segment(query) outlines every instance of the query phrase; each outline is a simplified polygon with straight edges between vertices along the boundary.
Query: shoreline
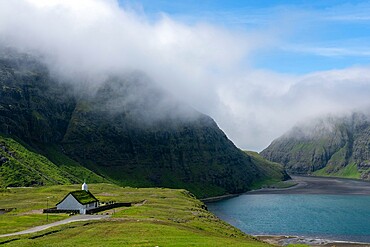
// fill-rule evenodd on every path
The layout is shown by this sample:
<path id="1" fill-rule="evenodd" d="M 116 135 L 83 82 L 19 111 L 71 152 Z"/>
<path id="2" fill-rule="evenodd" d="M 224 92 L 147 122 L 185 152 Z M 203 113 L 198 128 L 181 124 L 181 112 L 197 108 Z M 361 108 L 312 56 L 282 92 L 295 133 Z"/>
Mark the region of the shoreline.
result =
<path id="1" fill-rule="evenodd" d="M 205 203 L 210 203 L 232 198 L 235 197 L 246 194 L 289 194 L 292 192 L 291 194 L 340 194 L 363 195 L 370 195 L 370 187 L 363 191 L 358 191 L 347 189 L 354 185 L 350 184 L 361 184 L 369 186 L 370 185 L 370 181 L 358 179 L 348 178 L 332 177 L 320 176 L 298 175 L 291 175 L 291 179 L 286 181 L 296 182 L 296 184 L 292 186 L 284 188 L 262 188 L 248 191 L 236 194 L 227 194 L 219 196 L 210 197 L 199 199 L 201 201 Z M 310 182 L 319 181 L 326 181 L 325 186 L 315 191 L 310 184 L 307 183 L 304 179 L 312 181 Z M 335 187 L 338 186 L 343 185 L 343 183 L 347 190 L 343 189 L 343 187 Z"/>
<path id="2" fill-rule="evenodd" d="M 198 199 L 204 203 L 210 203 L 219 201 L 232 198 L 237 197 L 241 195 L 255 192 L 264 191 L 271 191 L 286 190 L 294 188 L 300 185 L 301 184 L 297 181 L 296 180 L 297 184 L 294 185 L 289 187 L 283 188 L 262 188 L 248 191 L 236 194 L 227 194 L 219 196 L 209 197 L 204 198 L 200 199 Z M 296 181 L 292 179 L 288 180 L 285 181 Z"/>
<path id="3" fill-rule="evenodd" d="M 256 190 L 249 191 L 242 194 L 306 194 L 347 195 L 370 195 L 370 181 L 355 179 L 333 177 L 311 176 L 290 176 L 293 178 L 290 181 L 296 182 L 297 184 L 291 187 L 285 188 L 264 188 Z"/>
<path id="4" fill-rule="evenodd" d="M 333 246 L 333 245 L 337 247 L 341 246 L 346 247 L 370 247 L 370 243 L 350 241 L 340 240 L 333 240 L 322 238 L 306 237 L 278 235 L 251 235 L 254 237 L 260 240 L 274 245 L 283 246 L 290 244 L 305 244 L 311 246 Z"/>
<path id="5" fill-rule="evenodd" d="M 306 176 L 290 176 L 293 178 L 290 181 L 296 182 L 298 184 L 287 188 L 263 188 L 238 194 L 233 194 L 201 199 L 202 202 L 207 203 L 211 203 L 243 195 L 266 194 L 305 194 L 310 195 L 314 194 L 333 195 L 370 195 L 370 181 L 366 181 L 357 179 L 353 179 L 332 177 Z M 342 240 L 335 240 L 320 238 L 299 236 L 269 235 L 251 235 L 260 240 L 274 245 L 283 246 L 290 244 L 305 244 L 311 246 L 333 246 L 340 247 L 338 246 L 349 247 L 363 247 L 367 246 L 370 247 L 370 243 Z"/>
<path id="6" fill-rule="evenodd" d="M 200 199 L 198 199 L 204 203 L 210 203 L 219 201 L 232 198 L 236 197 L 242 194 L 243 194 L 245 193 L 241 193 L 239 194 L 228 194 L 219 196 L 211 197 L 209 197 Z"/>

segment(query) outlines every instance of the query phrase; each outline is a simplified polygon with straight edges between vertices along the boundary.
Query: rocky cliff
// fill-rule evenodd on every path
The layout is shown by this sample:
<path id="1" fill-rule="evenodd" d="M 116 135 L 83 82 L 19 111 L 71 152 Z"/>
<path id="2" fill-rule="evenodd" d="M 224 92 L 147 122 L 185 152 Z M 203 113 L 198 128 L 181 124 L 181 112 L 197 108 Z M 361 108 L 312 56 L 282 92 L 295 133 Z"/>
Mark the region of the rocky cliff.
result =
<path id="1" fill-rule="evenodd" d="M 281 167 L 273 167 L 273 175 L 259 163 L 254 163 L 251 157 L 236 148 L 211 118 L 177 102 L 163 90 L 141 73 L 135 72 L 106 76 L 102 82 L 94 85 L 88 82 L 62 81 L 52 76 L 46 66 L 33 56 L 18 53 L 8 49 L 3 49 L 0 54 L 0 133 L 18 138 L 53 161 L 64 162 L 56 157 L 63 155 L 102 176 L 121 185 L 134 186 L 162 186 L 174 188 L 186 188 L 200 196 L 207 196 L 247 191 L 255 182 L 268 178 L 284 179 L 286 175 Z"/>
<path id="2" fill-rule="evenodd" d="M 370 121 L 369 114 L 359 113 L 355 113 L 345 116 L 334 116 L 318 119 L 312 122 L 297 126 L 281 137 L 273 141 L 261 154 L 269 160 L 283 164 L 288 171 L 295 174 L 307 174 L 326 175 L 355 178 L 370 179 Z"/>

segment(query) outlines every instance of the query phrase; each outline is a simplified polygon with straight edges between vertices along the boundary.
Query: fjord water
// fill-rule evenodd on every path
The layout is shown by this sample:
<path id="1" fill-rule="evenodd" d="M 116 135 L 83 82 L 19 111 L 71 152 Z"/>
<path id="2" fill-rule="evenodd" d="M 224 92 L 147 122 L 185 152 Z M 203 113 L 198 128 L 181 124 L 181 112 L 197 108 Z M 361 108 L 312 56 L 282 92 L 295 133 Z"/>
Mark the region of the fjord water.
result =
<path id="1" fill-rule="evenodd" d="M 352 195 L 282 194 L 245 194 L 237 197 L 217 202 L 207 204 L 209 210 L 222 219 L 237 227 L 248 234 L 257 235 L 289 235 L 340 240 L 366 242 L 370 242 L 370 196 L 364 195 Z"/>

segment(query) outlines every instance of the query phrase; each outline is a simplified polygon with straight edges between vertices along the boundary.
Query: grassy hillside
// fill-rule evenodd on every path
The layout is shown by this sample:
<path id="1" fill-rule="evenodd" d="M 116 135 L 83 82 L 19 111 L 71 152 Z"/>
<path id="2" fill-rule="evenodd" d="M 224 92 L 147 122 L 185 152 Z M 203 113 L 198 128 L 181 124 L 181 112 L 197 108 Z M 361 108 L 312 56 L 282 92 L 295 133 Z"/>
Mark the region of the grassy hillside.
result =
<path id="1" fill-rule="evenodd" d="M 54 148 L 51 146 L 46 148 L 48 154 L 55 163 L 54 163 L 25 144 L 0 134 L 0 187 L 32 186 L 45 185 L 61 184 L 80 183 L 84 178 L 91 182 L 101 182 L 105 181 L 103 178 L 97 175 L 60 153 Z"/>
<path id="2" fill-rule="evenodd" d="M 331 172 L 333 169 L 333 167 L 329 165 L 321 169 L 314 172 L 313 174 L 319 176 L 323 176 L 340 177 L 349 178 L 360 179 L 361 177 L 361 172 L 357 169 L 357 165 L 355 163 L 351 163 L 351 164 L 341 168 L 335 172 Z"/>
<path id="3" fill-rule="evenodd" d="M 10 187 L 47 185 L 80 183 L 85 179 L 90 183 L 107 182 L 107 180 L 88 169 L 82 166 L 77 162 L 64 154 L 62 148 L 55 144 L 45 145 L 38 144 L 38 151 L 19 140 L 0 134 L 0 158 L 3 158 L 3 162 L 0 167 L 0 186 L 3 188 Z M 251 185 L 251 189 L 257 188 L 267 184 L 275 183 L 286 179 L 286 174 L 282 173 L 282 167 L 276 163 L 267 161 L 256 153 L 245 151 L 253 164 L 255 164 L 261 175 L 261 179 L 257 182 Z M 166 179 L 168 187 L 186 188 L 201 196 L 210 195 L 221 195 L 228 192 L 219 187 L 211 185 L 205 188 L 199 183 L 190 184 L 182 183 L 175 178 L 171 173 L 164 171 L 163 175 Z M 128 175 L 121 177 L 121 180 L 110 180 L 116 184 L 127 185 L 124 183 L 131 184 L 140 181 L 140 177 L 131 177 Z M 150 186 L 150 183 L 145 186 Z"/>
<path id="4" fill-rule="evenodd" d="M 47 145 L 38 145 L 42 148 L 41 152 L 51 161 L 55 164 L 61 169 L 69 173 L 74 175 L 79 182 L 85 180 L 90 183 L 96 183 L 107 182 L 108 180 L 99 175 L 98 175 L 80 164 L 63 153 L 63 150 L 58 145 L 54 144 Z"/>
<path id="5" fill-rule="evenodd" d="M 273 185 L 276 186 L 288 186 L 292 184 L 284 182 L 283 181 L 290 179 L 289 175 L 285 173 L 283 174 L 280 172 L 282 168 L 283 169 L 281 164 L 269 161 L 264 158 L 259 154 L 257 152 L 249 151 L 244 151 L 247 155 L 251 157 L 252 162 L 257 165 L 257 166 L 261 171 L 262 173 L 267 174 L 266 178 L 256 182 L 252 185 L 252 189 L 257 189 L 263 187 L 268 187 Z"/>
<path id="6" fill-rule="evenodd" d="M 144 246 L 257 246 L 271 246 L 258 241 L 226 223 L 220 220 L 204 208 L 204 204 L 195 198 L 191 194 L 184 190 L 153 188 L 142 189 L 130 188 L 123 188 L 109 184 L 90 184 L 89 189 L 100 201 L 111 201 L 126 202 L 146 200 L 146 203 L 129 208 L 115 209 L 114 214 L 108 220 L 85 222 L 77 222 L 67 225 L 51 228 L 42 232 L 14 237 L 0 238 L 0 243 L 8 242 L 6 246 Z M 28 228 L 33 225 L 39 225 L 45 223 L 46 215 L 39 214 L 38 210 L 46 207 L 46 201 L 49 196 L 49 205 L 53 205 L 61 200 L 67 192 L 78 189 L 78 185 L 54 186 L 27 188 L 3 189 L 0 193 L 0 208 L 18 208 L 15 210 L 0 216 L 0 234 L 18 231 Z M 50 214 L 49 219 L 54 220 L 66 217 Z M 104 212 L 112 214 L 113 210 Z"/>

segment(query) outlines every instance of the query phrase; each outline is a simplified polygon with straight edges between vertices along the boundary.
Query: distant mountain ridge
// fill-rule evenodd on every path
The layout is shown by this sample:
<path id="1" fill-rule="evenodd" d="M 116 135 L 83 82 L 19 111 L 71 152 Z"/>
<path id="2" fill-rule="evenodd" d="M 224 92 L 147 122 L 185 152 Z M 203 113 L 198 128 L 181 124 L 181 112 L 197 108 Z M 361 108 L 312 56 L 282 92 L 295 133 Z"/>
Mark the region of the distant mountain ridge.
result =
<path id="1" fill-rule="evenodd" d="M 370 179 L 370 118 L 368 113 L 353 113 L 346 116 L 332 116 L 318 119 L 314 122 L 300 125 L 297 126 L 281 137 L 273 141 L 266 149 L 261 152 L 262 156 L 269 160 L 283 164 L 289 173 L 298 174 L 312 174 L 317 175 L 347 177 L 353 178 Z"/>
<path id="2" fill-rule="evenodd" d="M 267 169 L 263 166 L 271 167 L 269 163 L 254 162 L 249 155 L 236 148 L 211 118 L 179 103 L 140 73 L 126 73 L 121 75 L 107 76 L 103 84 L 94 85 L 94 90 L 81 86 L 76 88 L 70 82 L 64 83 L 50 75 L 48 68 L 32 56 L 7 50 L 0 52 L 0 134 L 17 138 L 59 165 L 66 159 L 84 167 L 103 177 L 120 185 L 146 187 L 151 186 L 177 188 L 185 188 L 202 197 L 232 193 L 244 192 L 252 187 L 254 183 L 269 179 L 281 180 L 288 177 L 281 167 L 274 166 Z"/>

